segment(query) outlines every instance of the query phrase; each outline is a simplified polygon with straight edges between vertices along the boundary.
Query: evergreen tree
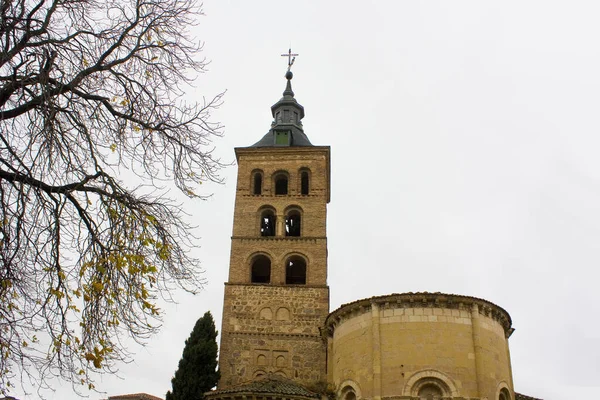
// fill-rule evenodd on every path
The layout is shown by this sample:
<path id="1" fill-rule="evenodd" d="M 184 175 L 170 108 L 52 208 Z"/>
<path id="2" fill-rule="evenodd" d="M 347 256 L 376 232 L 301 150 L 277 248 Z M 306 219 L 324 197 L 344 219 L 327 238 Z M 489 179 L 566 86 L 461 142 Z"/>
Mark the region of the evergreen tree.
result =
<path id="1" fill-rule="evenodd" d="M 190 336 L 186 341 L 182 356 L 179 362 L 177 371 L 171 381 L 172 385 L 172 391 L 168 391 L 166 395 L 166 400 L 200 400 L 204 398 L 203 394 L 215 386 L 220 377 L 220 373 L 217 368 L 217 352 L 218 348 L 216 340 L 217 334 L 213 318 L 210 312 L 206 312 L 196 323 Z"/>

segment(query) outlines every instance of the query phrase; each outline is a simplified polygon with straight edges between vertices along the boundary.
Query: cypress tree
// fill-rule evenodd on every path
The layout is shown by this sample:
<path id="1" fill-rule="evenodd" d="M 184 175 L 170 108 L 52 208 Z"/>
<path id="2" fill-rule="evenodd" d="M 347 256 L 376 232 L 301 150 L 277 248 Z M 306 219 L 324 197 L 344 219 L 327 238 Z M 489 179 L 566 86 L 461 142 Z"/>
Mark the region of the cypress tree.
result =
<path id="1" fill-rule="evenodd" d="M 213 318 L 210 312 L 206 312 L 196 323 L 189 337 L 186 341 L 182 356 L 179 362 L 177 371 L 171 381 L 172 385 L 172 391 L 168 391 L 166 395 L 166 400 L 200 400 L 204 398 L 203 394 L 214 387 L 220 377 L 220 373 L 217 368 L 217 352 L 218 348 L 216 340 L 217 334 Z"/>

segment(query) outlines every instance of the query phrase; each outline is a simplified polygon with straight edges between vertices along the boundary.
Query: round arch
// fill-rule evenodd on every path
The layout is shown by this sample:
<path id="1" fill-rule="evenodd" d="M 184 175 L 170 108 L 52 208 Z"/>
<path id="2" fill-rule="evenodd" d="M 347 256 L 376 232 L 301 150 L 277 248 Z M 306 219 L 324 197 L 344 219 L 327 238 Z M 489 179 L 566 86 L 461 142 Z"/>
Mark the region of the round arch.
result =
<path id="1" fill-rule="evenodd" d="M 337 393 L 337 399 L 347 400 L 345 399 L 351 400 L 349 394 L 352 392 L 357 400 L 362 398 L 360 387 L 355 381 L 349 379 L 342 382 L 339 386 Z"/>
<path id="2" fill-rule="evenodd" d="M 285 231 L 284 233 L 286 237 L 297 237 L 301 236 L 302 228 L 303 215 L 303 211 L 301 207 L 296 205 L 292 205 L 285 208 L 284 212 L 285 218 Z"/>
<path id="3" fill-rule="evenodd" d="M 258 370 L 254 372 L 254 378 L 259 378 L 267 376 L 267 372 L 263 370 Z"/>
<path id="4" fill-rule="evenodd" d="M 284 209 L 284 214 L 286 214 L 294 210 L 299 212 L 302 213 L 304 212 L 302 207 L 299 205 L 295 204 L 291 204 Z"/>
<path id="5" fill-rule="evenodd" d="M 403 390 L 403 395 L 416 397 L 421 389 L 427 386 L 434 386 L 440 389 L 444 396 L 453 397 L 458 396 L 458 391 L 452 379 L 443 373 L 439 371 L 431 369 L 416 372 L 407 380 Z"/>
<path id="6" fill-rule="evenodd" d="M 299 175 L 298 184 L 298 192 L 302 195 L 309 195 L 311 187 L 311 170 L 307 167 L 301 167 L 298 171 L 298 177 Z"/>
<path id="7" fill-rule="evenodd" d="M 287 378 L 287 376 L 285 372 L 281 370 L 278 370 L 273 373 L 273 374 L 279 376 L 286 378 Z"/>
<path id="8" fill-rule="evenodd" d="M 264 188 L 264 174 L 263 170 L 259 169 L 255 169 L 251 172 L 250 179 L 251 177 L 250 186 L 250 192 L 254 195 L 262 195 Z"/>
<path id="9" fill-rule="evenodd" d="M 284 170 L 278 170 L 272 174 L 272 192 L 276 195 L 287 195 L 289 192 L 289 173 Z"/>
<path id="10" fill-rule="evenodd" d="M 505 381 L 501 381 L 498 385 L 496 391 L 495 399 L 502 400 L 513 400 L 513 397 L 511 393 L 510 387 L 509 387 L 507 382 Z"/>
<path id="11" fill-rule="evenodd" d="M 285 277 L 285 283 L 295 285 L 304 285 L 307 283 L 308 269 L 308 265 L 309 265 L 307 257 L 300 253 L 293 252 L 286 255 L 284 259 Z"/>
<path id="12" fill-rule="evenodd" d="M 272 259 L 270 255 L 264 252 L 254 252 L 249 258 L 247 264 L 248 266 L 250 282 L 253 283 L 270 283 L 271 281 Z"/>
<path id="13" fill-rule="evenodd" d="M 269 210 L 274 212 L 275 213 L 276 213 L 276 209 L 273 205 L 269 204 L 263 204 L 256 210 L 259 214 L 265 210 Z"/>
<path id="14" fill-rule="evenodd" d="M 275 207 L 268 205 L 264 205 L 259 207 L 257 211 L 258 223 L 258 231 L 259 235 L 264 237 L 269 236 L 276 236 L 276 225 L 277 215 Z"/>

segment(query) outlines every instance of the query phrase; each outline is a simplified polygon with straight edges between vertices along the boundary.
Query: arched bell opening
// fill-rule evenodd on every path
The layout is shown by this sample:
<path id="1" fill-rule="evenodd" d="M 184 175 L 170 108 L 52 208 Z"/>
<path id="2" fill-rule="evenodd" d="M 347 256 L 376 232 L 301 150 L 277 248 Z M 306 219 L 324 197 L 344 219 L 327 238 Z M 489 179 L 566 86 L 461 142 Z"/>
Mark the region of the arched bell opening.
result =
<path id="1" fill-rule="evenodd" d="M 287 259 L 286 264 L 286 284 L 297 285 L 306 285 L 306 276 L 307 266 L 306 261 L 303 257 L 299 256 L 292 256 Z"/>
<path id="2" fill-rule="evenodd" d="M 297 237 L 301 236 L 301 223 L 302 217 L 300 211 L 296 209 L 293 209 L 287 212 L 285 223 L 285 236 L 292 237 Z"/>
<path id="3" fill-rule="evenodd" d="M 271 260 L 267 256 L 263 255 L 257 255 L 252 259 L 251 266 L 251 283 L 270 283 L 271 269 Z"/>
<path id="4" fill-rule="evenodd" d="M 260 236 L 266 237 L 275 236 L 276 232 L 276 218 L 275 211 L 270 208 L 266 208 L 261 211 L 260 220 Z"/>

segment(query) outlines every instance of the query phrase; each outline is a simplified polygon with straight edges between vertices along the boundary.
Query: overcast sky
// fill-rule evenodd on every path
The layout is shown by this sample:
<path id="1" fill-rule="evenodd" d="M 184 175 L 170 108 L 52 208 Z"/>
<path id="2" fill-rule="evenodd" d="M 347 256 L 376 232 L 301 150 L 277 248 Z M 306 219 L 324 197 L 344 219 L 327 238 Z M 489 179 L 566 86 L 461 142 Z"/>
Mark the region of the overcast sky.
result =
<path id="1" fill-rule="evenodd" d="M 197 99 L 226 90 L 225 103 L 213 118 L 225 124 L 225 138 L 216 142 L 218 154 L 233 162 L 233 148 L 251 145 L 264 135 L 271 125 L 270 106 L 280 98 L 285 85 L 286 60 L 279 56 L 289 48 L 300 54 L 294 66 L 293 90 L 306 111 L 304 129 L 313 144 L 332 146 L 331 202 L 328 207 L 329 279 L 332 311 L 345 302 L 381 294 L 415 291 L 446 292 L 482 297 L 508 310 L 516 330 L 509 340 L 515 388 L 518 392 L 547 399 L 597 398 L 600 391 L 600 300 L 598 285 L 600 261 L 600 1 L 278 1 L 206 0 L 196 33 L 205 43 L 203 55 L 211 60 L 209 71 L 197 81 Z M 209 284 L 199 296 L 177 294 L 178 305 L 165 306 L 164 329 L 145 348 L 132 346 L 136 362 L 121 367 L 120 377 L 103 377 L 96 386 L 107 394 L 91 393 L 90 399 L 143 391 L 163 398 L 195 320 L 210 309 L 220 330 L 224 283 L 227 279 L 236 172 L 235 165 L 222 172 L 227 183 L 202 187 L 215 195 L 207 201 L 186 201 L 186 208 L 198 226 L 198 256 L 202 259 Z M 76 399 L 68 385 L 58 384 L 54 399 Z"/>

